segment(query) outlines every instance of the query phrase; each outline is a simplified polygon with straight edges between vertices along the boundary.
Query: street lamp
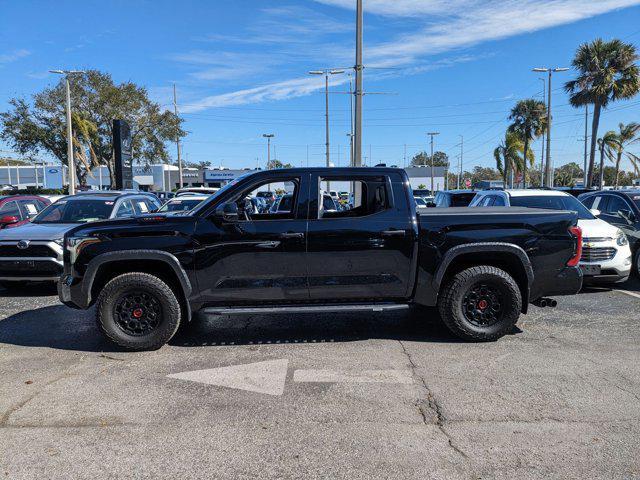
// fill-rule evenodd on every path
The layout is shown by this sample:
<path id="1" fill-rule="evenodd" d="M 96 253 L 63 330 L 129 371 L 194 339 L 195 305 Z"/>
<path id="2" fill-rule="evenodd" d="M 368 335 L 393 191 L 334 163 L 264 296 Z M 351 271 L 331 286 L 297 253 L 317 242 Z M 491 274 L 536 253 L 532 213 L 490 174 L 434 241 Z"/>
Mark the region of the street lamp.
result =
<path id="1" fill-rule="evenodd" d="M 307 72 L 311 75 L 325 75 L 325 125 L 326 133 L 325 131 L 326 139 L 326 166 L 329 167 L 330 165 L 330 159 L 329 126 L 329 94 L 328 90 L 329 86 L 329 76 L 344 73 L 344 70 L 340 69 L 327 69 L 323 70 L 315 70 Z"/>
<path id="2" fill-rule="evenodd" d="M 265 138 L 267 138 L 268 148 L 268 159 L 266 167 L 268 169 L 270 169 L 270 150 L 271 152 L 270 146 L 271 138 L 272 138 L 276 135 L 272 134 L 263 134 L 262 136 Z"/>
<path id="3" fill-rule="evenodd" d="M 561 72 L 569 70 L 569 68 L 563 67 L 550 68 L 542 67 L 532 69 L 533 72 L 543 72 L 548 73 L 547 100 L 547 132 L 546 159 L 545 178 L 546 186 L 552 188 L 554 184 L 553 173 L 552 169 L 550 143 L 551 145 L 551 92 L 552 72 Z"/>
<path id="4" fill-rule="evenodd" d="M 69 76 L 75 74 L 84 74 L 84 71 L 74 70 L 49 70 L 50 73 L 65 75 L 66 91 L 66 109 L 67 131 L 67 143 L 68 165 L 68 175 L 69 195 L 75 195 L 75 165 L 73 151 L 72 129 L 71 108 L 70 87 Z"/>

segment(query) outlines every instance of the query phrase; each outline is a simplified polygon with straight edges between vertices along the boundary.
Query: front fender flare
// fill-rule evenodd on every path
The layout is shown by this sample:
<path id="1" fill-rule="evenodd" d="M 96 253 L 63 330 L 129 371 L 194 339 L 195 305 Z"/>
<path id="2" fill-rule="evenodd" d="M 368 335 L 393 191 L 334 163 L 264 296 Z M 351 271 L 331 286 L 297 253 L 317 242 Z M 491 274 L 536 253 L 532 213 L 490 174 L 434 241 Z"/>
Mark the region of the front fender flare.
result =
<path id="1" fill-rule="evenodd" d="M 159 250 L 124 250 L 105 253 L 97 256 L 90 261 L 87 267 L 82 283 L 82 292 L 87 301 L 87 306 L 93 301 L 91 294 L 94 281 L 97 273 L 100 268 L 106 264 L 113 262 L 127 260 L 147 260 L 160 261 L 170 266 L 178 278 L 186 303 L 188 311 L 190 308 L 188 299 L 192 291 L 191 283 L 185 271 L 179 261 L 173 254 Z"/>

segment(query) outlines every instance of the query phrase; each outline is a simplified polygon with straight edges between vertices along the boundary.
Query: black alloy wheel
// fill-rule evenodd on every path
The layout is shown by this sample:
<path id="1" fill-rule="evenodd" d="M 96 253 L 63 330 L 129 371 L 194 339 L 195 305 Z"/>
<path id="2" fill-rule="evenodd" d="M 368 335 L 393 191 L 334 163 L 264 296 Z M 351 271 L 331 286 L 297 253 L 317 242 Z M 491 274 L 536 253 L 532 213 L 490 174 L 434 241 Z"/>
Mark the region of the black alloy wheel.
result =
<path id="1" fill-rule="evenodd" d="M 465 317 L 470 323 L 480 327 L 485 327 L 493 325 L 499 322 L 503 313 L 503 301 L 504 295 L 496 285 L 485 283 L 479 283 L 472 286 L 463 298 L 463 309 Z"/>
<path id="2" fill-rule="evenodd" d="M 138 291 L 134 291 L 120 296 L 113 305 L 113 314 L 117 324 L 125 333 L 135 336 L 141 336 L 149 334 L 156 329 L 162 316 L 162 308 L 160 302 L 152 295 L 146 292 Z"/>

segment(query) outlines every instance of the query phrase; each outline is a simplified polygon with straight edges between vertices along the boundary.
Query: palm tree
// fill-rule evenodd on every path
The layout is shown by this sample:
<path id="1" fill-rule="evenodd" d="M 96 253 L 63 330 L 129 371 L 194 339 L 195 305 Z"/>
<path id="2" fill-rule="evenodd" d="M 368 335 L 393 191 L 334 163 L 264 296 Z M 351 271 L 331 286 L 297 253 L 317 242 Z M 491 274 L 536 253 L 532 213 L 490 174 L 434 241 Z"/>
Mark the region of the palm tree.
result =
<path id="1" fill-rule="evenodd" d="M 570 95 L 570 103 L 575 107 L 581 107 L 590 104 L 594 105 L 592 125 L 590 155 L 587 184 L 592 187 L 598 128 L 602 108 L 606 108 L 611 101 L 633 98 L 640 90 L 640 71 L 635 62 L 638 58 L 635 46 L 618 40 L 606 42 L 601 39 L 597 39 L 592 42 L 580 45 L 575 55 L 572 65 L 578 72 L 577 78 L 566 83 L 564 88 Z"/>
<path id="2" fill-rule="evenodd" d="M 603 138 L 597 139 L 597 144 L 599 148 L 600 152 L 600 162 L 599 181 L 599 185 L 600 189 L 603 189 L 604 175 L 604 160 L 605 154 L 609 159 L 613 159 L 613 152 L 616 146 L 617 138 L 617 133 L 613 131 L 609 131 L 604 134 Z"/>
<path id="3" fill-rule="evenodd" d="M 615 169 L 614 188 L 618 188 L 620 165 L 623 155 L 627 146 L 640 140 L 640 137 L 635 136 L 640 132 L 640 123 L 633 122 L 626 125 L 622 123 L 619 124 L 619 130 L 615 137 L 614 142 L 611 148 L 615 154 Z"/>
<path id="4" fill-rule="evenodd" d="M 499 146 L 494 149 L 494 157 L 496 161 L 496 166 L 498 170 L 502 175 L 505 186 L 508 185 L 509 173 L 523 171 L 523 159 L 522 155 L 524 150 L 524 144 L 520 138 L 516 133 L 507 131 L 504 140 Z M 533 159 L 533 152 L 529 149 L 529 159 Z"/>
<path id="5" fill-rule="evenodd" d="M 529 160 L 532 166 L 534 162 L 534 154 L 530 154 L 529 145 L 532 140 L 540 136 L 546 129 L 547 124 L 546 119 L 547 114 L 545 104 L 539 100 L 531 99 L 526 99 L 518 102 L 513 108 L 509 117 L 513 122 L 508 128 L 508 131 L 517 134 L 523 143 L 523 157 Z M 523 187 L 526 188 L 526 172 L 527 162 L 523 162 Z"/>

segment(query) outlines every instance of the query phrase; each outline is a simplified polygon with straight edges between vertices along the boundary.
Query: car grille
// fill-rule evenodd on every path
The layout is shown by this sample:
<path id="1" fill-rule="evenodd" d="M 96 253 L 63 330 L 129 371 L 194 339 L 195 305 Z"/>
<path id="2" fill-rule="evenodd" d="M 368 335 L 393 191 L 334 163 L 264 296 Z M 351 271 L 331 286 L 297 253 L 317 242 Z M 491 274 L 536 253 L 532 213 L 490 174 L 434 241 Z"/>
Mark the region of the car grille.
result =
<path id="1" fill-rule="evenodd" d="M 614 240 L 614 238 L 610 237 L 583 237 L 583 243 L 594 243 L 610 241 Z"/>
<path id="2" fill-rule="evenodd" d="M 584 247 L 582 252 L 581 261 L 586 262 L 595 262 L 611 260 L 616 254 L 616 249 L 613 247 Z"/>
<path id="3" fill-rule="evenodd" d="M 32 258 L 39 257 L 44 257 L 57 258 L 57 253 L 46 245 L 31 245 L 25 249 L 20 249 L 15 245 L 0 245 L 0 257 L 28 257 Z"/>

